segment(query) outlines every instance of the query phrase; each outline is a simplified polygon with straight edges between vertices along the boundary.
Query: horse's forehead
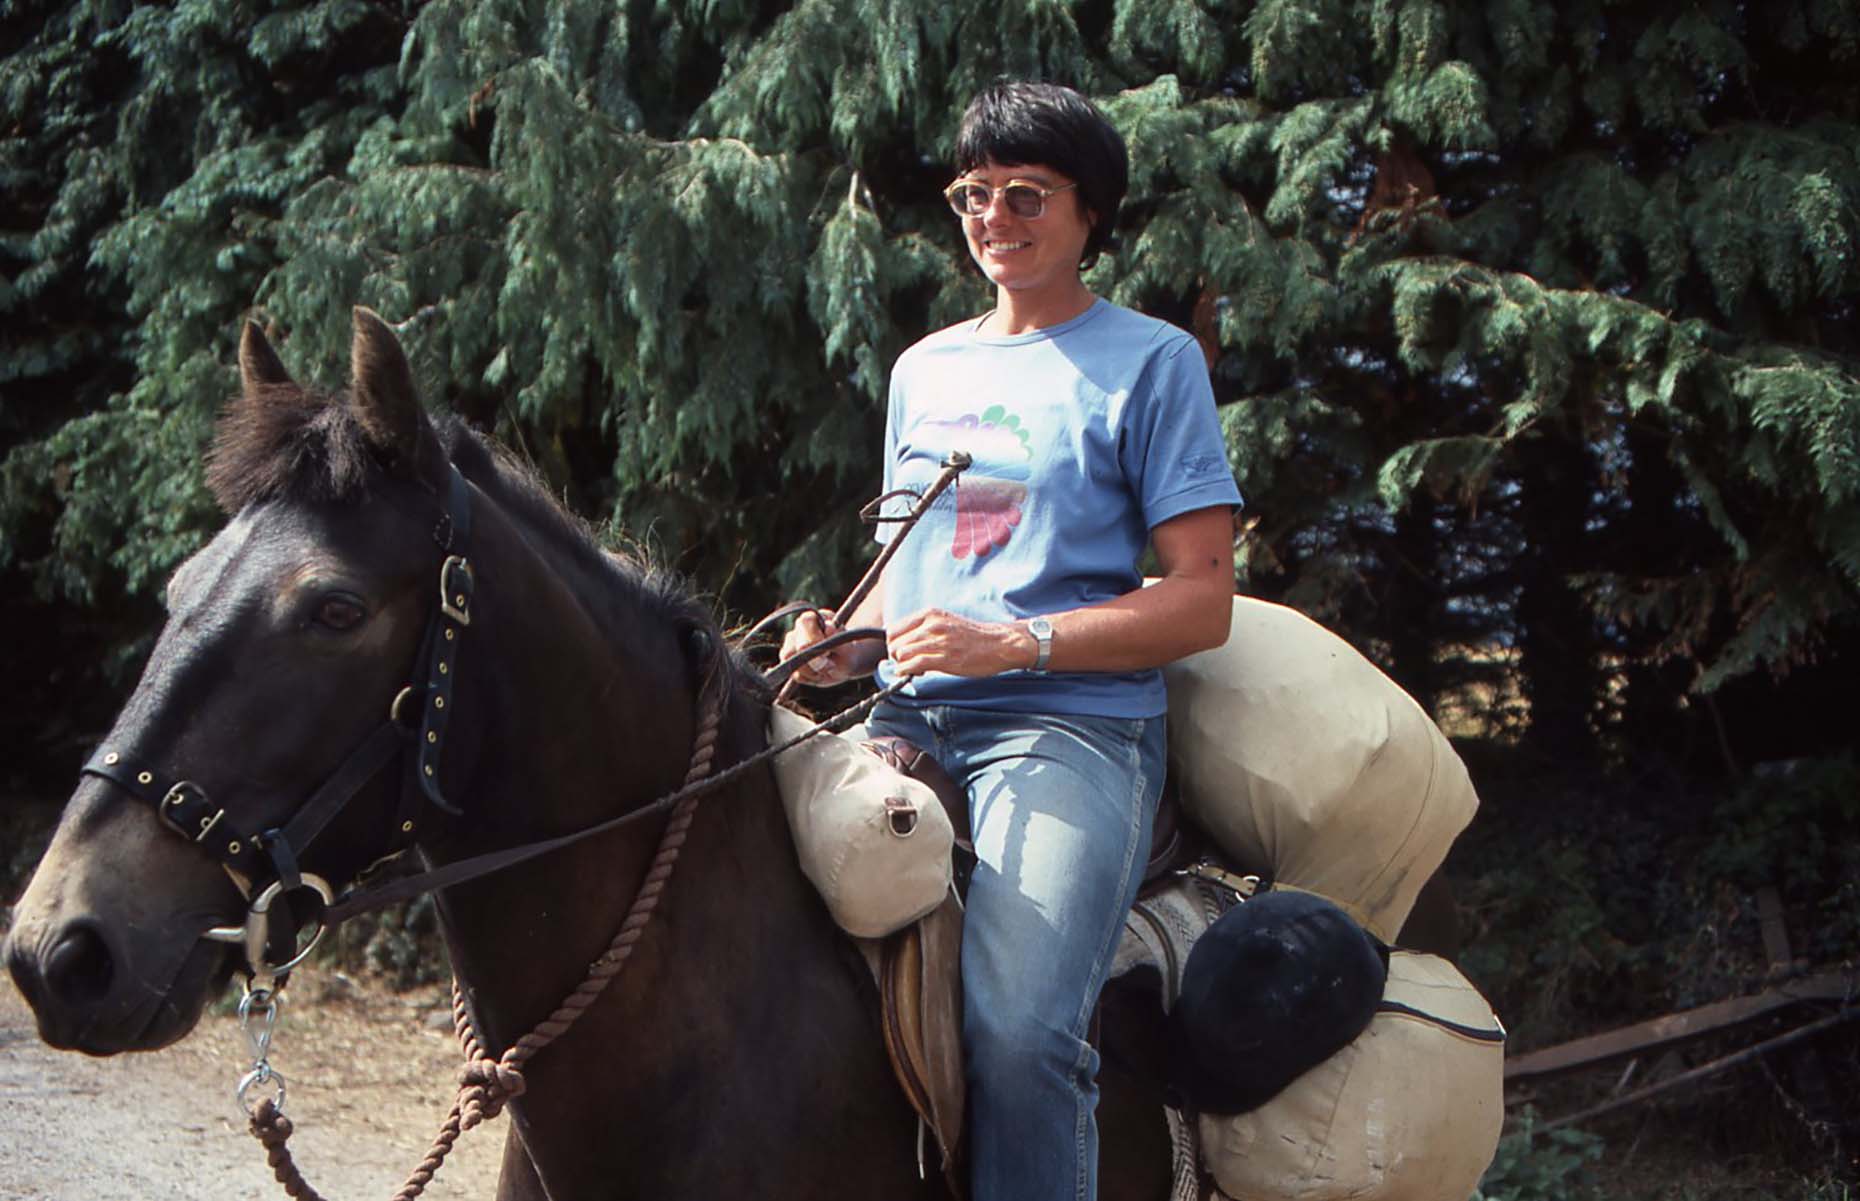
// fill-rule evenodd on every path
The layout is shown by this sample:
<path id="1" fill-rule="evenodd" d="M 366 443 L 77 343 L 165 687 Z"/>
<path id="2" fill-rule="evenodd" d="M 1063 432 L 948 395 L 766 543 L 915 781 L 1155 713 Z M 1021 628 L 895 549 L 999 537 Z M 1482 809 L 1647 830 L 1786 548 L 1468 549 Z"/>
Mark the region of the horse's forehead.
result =
<path id="1" fill-rule="evenodd" d="M 212 598 L 223 599 L 229 594 L 266 587 L 288 574 L 299 574 L 308 569 L 356 566 L 357 538 L 341 536 L 345 526 L 364 531 L 367 525 L 355 521 L 343 522 L 293 506 L 270 503 L 248 506 L 232 518 L 207 545 L 180 565 L 169 580 L 168 599 L 171 613 Z"/>
<path id="2" fill-rule="evenodd" d="M 167 602 L 171 612 L 179 611 L 207 593 L 218 591 L 223 587 L 229 574 L 237 570 L 253 549 L 253 541 L 258 528 L 248 508 L 233 517 L 208 543 L 183 562 L 172 574 L 167 585 Z"/>

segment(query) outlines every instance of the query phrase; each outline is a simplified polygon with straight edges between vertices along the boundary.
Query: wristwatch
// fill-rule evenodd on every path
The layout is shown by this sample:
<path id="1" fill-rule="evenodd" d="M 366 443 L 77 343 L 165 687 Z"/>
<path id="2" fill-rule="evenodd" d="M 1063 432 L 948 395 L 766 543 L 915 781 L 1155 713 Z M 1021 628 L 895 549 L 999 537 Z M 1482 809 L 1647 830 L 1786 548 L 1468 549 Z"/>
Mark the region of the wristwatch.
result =
<path id="1" fill-rule="evenodd" d="M 1053 633 L 1053 626 L 1045 616 L 1030 618 L 1024 626 L 1036 641 L 1036 658 L 1030 669 L 1035 672 L 1044 672 L 1051 657 Z"/>

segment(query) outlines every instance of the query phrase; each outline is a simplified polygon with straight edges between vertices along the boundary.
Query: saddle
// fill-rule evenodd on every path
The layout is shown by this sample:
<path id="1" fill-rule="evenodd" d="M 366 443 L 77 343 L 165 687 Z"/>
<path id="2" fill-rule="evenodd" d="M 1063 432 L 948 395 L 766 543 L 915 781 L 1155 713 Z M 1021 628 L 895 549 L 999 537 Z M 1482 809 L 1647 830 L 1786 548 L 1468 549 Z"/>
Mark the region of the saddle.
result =
<path id="1" fill-rule="evenodd" d="M 886 1052 L 902 1092 L 920 1120 L 918 1151 L 920 1176 L 926 1172 L 924 1133 L 933 1137 L 941 1155 L 940 1165 L 953 1196 L 967 1195 L 966 1173 L 960 1170 L 965 1123 L 966 1083 L 961 1036 L 962 1003 L 960 957 L 963 918 L 960 900 L 953 890 L 943 903 L 924 917 L 881 940 L 855 939 L 879 992 L 882 1035 Z"/>
<path id="2" fill-rule="evenodd" d="M 866 739 L 863 745 L 899 772 L 929 785 L 947 812 L 956 835 L 955 884 L 950 896 L 926 917 L 881 940 L 857 940 L 879 992 L 882 1030 L 887 1054 L 904 1095 L 939 1148 L 946 1179 L 955 1196 L 967 1195 L 966 1173 L 959 1171 L 966 1098 L 966 1082 L 961 1037 L 962 995 L 960 969 L 962 902 L 974 857 L 966 796 L 934 758 L 903 738 L 881 737 Z M 1194 856 L 1173 788 L 1165 787 L 1153 830 L 1151 855 L 1144 874 L 1144 892 L 1152 891 Z M 921 1136 L 918 1163 L 924 1168 Z"/>
<path id="3" fill-rule="evenodd" d="M 932 757 L 901 737 L 865 739 L 863 745 L 897 771 L 929 785 L 948 815 L 956 832 L 955 884 L 947 898 L 928 915 L 881 940 L 857 940 L 879 992 L 882 1031 L 886 1052 L 902 1091 L 920 1120 L 919 1171 L 925 1172 L 923 1131 L 932 1134 L 941 1154 L 941 1167 L 953 1196 L 967 1196 L 967 1174 L 960 1170 L 962 1136 L 965 1129 L 966 1083 L 961 1035 L 962 998 L 960 964 L 963 895 L 974 860 L 965 797 L 945 770 Z"/>

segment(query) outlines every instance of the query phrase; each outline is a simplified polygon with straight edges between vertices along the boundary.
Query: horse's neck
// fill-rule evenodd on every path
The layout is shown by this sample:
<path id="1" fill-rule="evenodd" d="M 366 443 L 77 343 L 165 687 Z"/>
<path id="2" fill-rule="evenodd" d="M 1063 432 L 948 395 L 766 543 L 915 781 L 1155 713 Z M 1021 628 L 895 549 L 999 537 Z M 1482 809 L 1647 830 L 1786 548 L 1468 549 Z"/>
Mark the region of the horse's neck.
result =
<path id="1" fill-rule="evenodd" d="M 556 1196 L 632 1195 L 616 1182 L 629 1179 L 652 1195 L 673 1183 L 705 1193 L 755 1192 L 753 1172 L 784 1151 L 764 1138 L 845 1124 L 839 1107 L 847 1094 L 872 1115 L 896 1101 L 853 954 L 798 871 L 771 775 L 764 769 L 701 800 L 657 909 L 633 943 L 621 971 L 556 1044 L 539 1052 L 525 1068 L 526 1094 L 511 1109 L 530 1152 Z M 446 906 L 462 984 L 493 1054 L 514 1042 L 570 995 L 607 955 L 659 845 L 660 822 L 576 848 Z M 908 1147 L 908 1117 L 899 1116 L 891 1159 L 902 1163 Z M 833 1064 L 838 1088 L 820 1087 L 821 1064 Z M 754 1106 L 762 1123 L 743 1126 L 738 1106 Z M 719 770 L 747 750 L 739 744 L 718 759 Z"/>
<path id="2" fill-rule="evenodd" d="M 626 964 L 575 1022 L 524 1066 L 526 1091 L 510 1110 L 551 1191 L 559 1196 L 753 1195 L 767 1186 L 762 1166 L 783 1161 L 797 1197 L 843 1195 L 845 1182 L 879 1195 L 905 1195 L 908 1185 L 887 1175 L 908 1164 L 912 1126 L 889 1076 L 856 956 L 800 873 L 771 773 L 764 767 L 701 799 L 655 912 L 629 941 Z M 699 725 L 694 680 L 677 633 L 642 620 L 600 630 L 557 580 L 524 581 L 525 564 L 492 520 L 486 537 L 512 557 L 481 569 L 473 624 L 508 638 L 476 659 L 486 737 L 468 771 L 467 811 L 501 810 L 476 836 L 505 842 L 561 833 L 645 804 L 682 783 Z M 660 846 L 664 821 L 655 817 L 447 892 L 439 901 L 456 971 L 484 1047 L 495 1056 L 549 1017 L 607 954 Z M 713 771 L 721 771 L 764 745 L 765 708 L 739 694 L 723 718 Z M 818 1162 L 796 1163 L 788 1143 L 794 1130 L 821 1131 Z M 734 1098 L 749 1098 L 779 1121 L 743 1124 Z M 861 1167 L 873 1151 L 846 1141 L 862 1137 L 885 1146 L 882 1162 Z M 458 721 L 465 720 L 471 680 L 460 675 Z M 834 1085 L 821 1084 L 822 1064 L 833 1064 Z"/>
<path id="3" fill-rule="evenodd" d="M 478 734 L 446 776 L 464 813 L 447 843 L 434 849 L 438 859 L 458 858 L 561 835 L 643 806 L 680 785 L 687 773 L 701 720 L 692 677 L 669 619 L 646 611 L 625 620 L 598 611 L 547 558 L 543 541 L 496 507 L 487 506 L 478 536 L 477 598 L 456 688 L 457 722 Z M 482 998 L 484 1034 L 495 1046 L 515 1039 L 559 1001 L 614 932 L 601 928 L 624 913 L 653 853 L 662 820 L 650 819 L 451 891 L 441 900 L 459 974 Z M 746 737 L 739 710 L 720 747 Z"/>
<path id="4" fill-rule="evenodd" d="M 506 1045 L 542 1019 L 582 979 L 592 961 L 607 955 L 623 920 L 640 896 L 649 872 L 672 874 L 654 890 L 660 898 L 636 943 L 626 952 L 635 962 L 661 954 L 669 923 L 689 921 L 712 910 L 783 895 L 794 857 L 788 847 L 785 821 L 767 769 L 694 799 L 688 826 L 664 863 L 671 815 L 655 814 L 447 893 L 441 901 L 457 970 L 470 991 L 482 999 L 484 1034 L 493 1046 Z M 525 806 L 544 816 L 517 836 L 524 840 L 552 836 L 644 808 L 680 785 L 686 773 L 646 764 L 673 755 L 684 768 L 692 740 L 676 746 L 654 745 L 655 737 L 617 728 L 582 754 L 553 753 L 510 785 Z M 756 720 L 752 703 L 741 698 L 725 716 L 710 767 L 716 773 L 761 749 L 762 741 L 746 723 Z M 675 970 L 686 973 L 729 970 L 707 953 L 678 959 Z M 727 924 L 707 934 L 707 946 L 723 951 L 736 932 Z M 568 822 L 549 815 L 564 807 L 576 815 Z M 655 961 L 646 975 L 662 975 L 669 965 Z M 708 881 L 702 889 L 687 884 L 694 875 Z M 610 766 L 594 772 L 580 769 L 604 761 Z M 589 808 L 589 796 L 603 797 L 606 804 Z M 640 788 L 641 775 L 654 782 Z"/>
<path id="5" fill-rule="evenodd" d="M 614 611 L 615 599 L 596 596 L 602 586 L 576 580 L 577 567 L 561 564 L 548 548 L 550 539 L 496 506 L 486 506 L 480 524 L 476 600 L 456 689 L 460 723 L 474 710 L 481 736 L 457 774 L 465 778 L 472 814 L 463 837 L 503 841 L 578 828 L 675 787 L 686 771 L 699 719 L 693 676 L 671 619 L 639 595 L 632 610 Z"/>

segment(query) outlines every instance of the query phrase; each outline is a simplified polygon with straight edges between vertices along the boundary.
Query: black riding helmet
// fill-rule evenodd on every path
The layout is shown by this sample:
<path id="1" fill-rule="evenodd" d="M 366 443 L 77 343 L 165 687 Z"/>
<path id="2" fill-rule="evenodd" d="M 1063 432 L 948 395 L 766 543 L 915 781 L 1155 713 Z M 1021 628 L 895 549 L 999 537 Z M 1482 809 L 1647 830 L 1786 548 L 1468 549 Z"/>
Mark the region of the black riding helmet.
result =
<path id="1" fill-rule="evenodd" d="M 1230 909 L 1196 941 L 1185 966 L 1182 994 L 1170 1015 L 1170 1083 L 1191 1106 L 1202 1113 L 1235 1114 L 1258 1108 L 1297 1078 L 1354 1040 L 1368 1025 L 1382 998 L 1387 976 L 1386 949 L 1335 904 L 1309 893 L 1271 890 Z"/>

